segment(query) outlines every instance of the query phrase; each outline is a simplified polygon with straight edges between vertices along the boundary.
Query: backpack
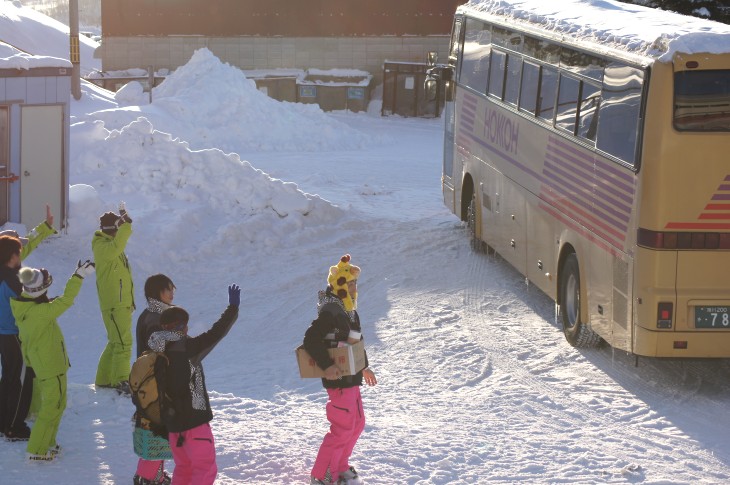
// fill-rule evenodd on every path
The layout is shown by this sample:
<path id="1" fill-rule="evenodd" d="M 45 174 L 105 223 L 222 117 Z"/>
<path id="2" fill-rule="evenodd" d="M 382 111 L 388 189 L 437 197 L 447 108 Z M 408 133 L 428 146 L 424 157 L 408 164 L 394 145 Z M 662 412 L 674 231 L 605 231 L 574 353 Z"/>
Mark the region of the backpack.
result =
<path id="1" fill-rule="evenodd" d="M 129 381 L 133 401 L 142 417 L 157 425 L 163 424 L 162 415 L 169 406 L 169 398 L 164 390 L 165 375 L 169 361 L 164 352 L 146 351 L 132 364 Z"/>

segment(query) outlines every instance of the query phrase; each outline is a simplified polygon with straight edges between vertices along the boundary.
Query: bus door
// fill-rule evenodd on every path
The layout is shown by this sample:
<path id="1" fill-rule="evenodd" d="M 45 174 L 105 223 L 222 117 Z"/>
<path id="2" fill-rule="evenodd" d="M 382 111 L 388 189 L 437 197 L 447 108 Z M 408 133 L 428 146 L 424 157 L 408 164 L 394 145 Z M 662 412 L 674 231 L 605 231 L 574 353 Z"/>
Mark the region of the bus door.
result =
<path id="1" fill-rule="evenodd" d="M 454 211 L 456 206 L 454 195 L 454 153 L 456 149 L 455 142 L 455 86 L 458 74 L 458 61 L 461 48 L 461 31 L 462 21 L 461 17 L 455 17 L 449 51 L 449 61 L 447 69 L 448 74 L 440 76 L 447 79 L 445 89 L 444 121 L 445 125 L 444 133 L 443 160 L 443 192 L 445 205 Z M 456 174 L 461 175 L 461 169 Z"/>
<path id="2" fill-rule="evenodd" d="M 497 235 L 495 250 L 514 267 L 523 274 L 527 274 L 526 261 L 527 254 L 526 233 L 526 217 L 524 189 L 517 184 L 508 177 L 502 175 L 500 191 L 496 196 L 498 214 L 496 215 L 497 225 L 496 231 Z"/>

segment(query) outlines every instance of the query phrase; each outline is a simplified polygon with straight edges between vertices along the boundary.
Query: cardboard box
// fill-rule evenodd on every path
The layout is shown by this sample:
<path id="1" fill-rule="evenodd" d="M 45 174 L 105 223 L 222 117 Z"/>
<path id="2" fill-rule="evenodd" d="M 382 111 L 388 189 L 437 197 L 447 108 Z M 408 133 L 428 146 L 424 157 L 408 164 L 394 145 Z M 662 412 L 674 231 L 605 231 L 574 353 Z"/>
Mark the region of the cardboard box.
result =
<path id="1" fill-rule="evenodd" d="M 338 367 L 343 371 L 344 375 L 355 375 L 365 367 L 365 362 L 364 341 L 362 340 L 354 345 L 346 345 L 342 347 L 328 349 L 330 356 Z M 324 377 L 324 370 L 320 369 L 312 357 L 308 354 L 301 344 L 295 351 L 299 367 L 301 378 L 320 378 Z"/>

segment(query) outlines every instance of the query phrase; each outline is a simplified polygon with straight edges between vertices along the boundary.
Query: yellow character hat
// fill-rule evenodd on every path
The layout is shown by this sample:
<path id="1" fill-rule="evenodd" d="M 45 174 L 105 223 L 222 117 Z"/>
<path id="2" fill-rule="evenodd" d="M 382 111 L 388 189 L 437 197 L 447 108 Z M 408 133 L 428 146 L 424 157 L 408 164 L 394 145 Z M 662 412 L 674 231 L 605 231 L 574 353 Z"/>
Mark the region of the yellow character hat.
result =
<path id="1" fill-rule="evenodd" d="M 350 311 L 356 309 L 357 294 L 350 294 L 348 290 L 348 283 L 357 279 L 361 271 L 360 267 L 350 264 L 351 255 L 345 254 L 340 260 L 336 266 L 331 266 L 329 270 L 328 283 L 333 289 L 334 294 L 344 301 L 345 310 Z"/>

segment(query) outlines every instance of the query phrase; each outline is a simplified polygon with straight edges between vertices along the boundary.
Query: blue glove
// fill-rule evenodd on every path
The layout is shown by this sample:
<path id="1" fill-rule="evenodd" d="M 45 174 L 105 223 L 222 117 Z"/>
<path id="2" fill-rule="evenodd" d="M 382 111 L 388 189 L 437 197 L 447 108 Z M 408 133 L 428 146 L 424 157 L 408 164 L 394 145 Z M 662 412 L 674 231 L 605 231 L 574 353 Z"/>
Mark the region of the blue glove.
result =
<path id="1" fill-rule="evenodd" d="M 228 297 L 229 305 L 237 307 L 240 305 L 240 295 L 241 291 L 239 285 L 233 284 L 228 287 Z"/>

